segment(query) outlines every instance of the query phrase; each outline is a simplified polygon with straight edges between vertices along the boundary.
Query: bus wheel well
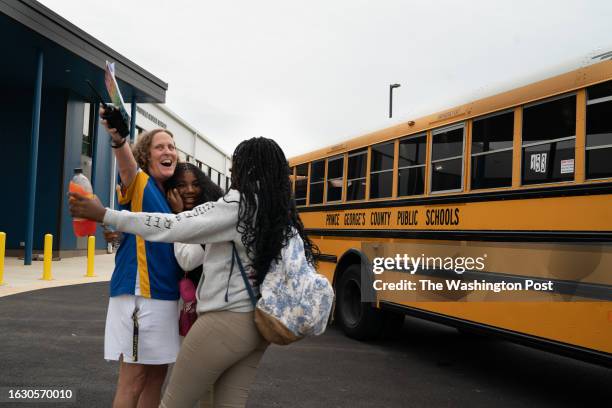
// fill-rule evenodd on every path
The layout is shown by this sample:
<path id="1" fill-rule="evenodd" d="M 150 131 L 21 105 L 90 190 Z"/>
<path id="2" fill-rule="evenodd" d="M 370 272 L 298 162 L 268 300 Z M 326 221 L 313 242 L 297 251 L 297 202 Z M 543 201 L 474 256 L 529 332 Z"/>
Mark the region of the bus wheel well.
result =
<path id="1" fill-rule="evenodd" d="M 337 283 L 338 283 L 341 276 L 351 265 L 355 264 L 360 265 L 362 260 L 362 254 L 356 250 L 350 250 L 343 254 L 336 266 L 333 280 L 333 285 L 335 288 Z"/>

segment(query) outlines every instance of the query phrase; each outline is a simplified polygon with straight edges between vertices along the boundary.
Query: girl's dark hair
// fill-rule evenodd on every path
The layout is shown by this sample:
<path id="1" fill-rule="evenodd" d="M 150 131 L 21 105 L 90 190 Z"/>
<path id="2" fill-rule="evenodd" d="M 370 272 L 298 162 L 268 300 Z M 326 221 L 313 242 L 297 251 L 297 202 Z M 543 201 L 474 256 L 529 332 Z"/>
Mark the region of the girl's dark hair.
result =
<path id="1" fill-rule="evenodd" d="M 216 184 L 196 166 L 190 163 L 180 162 L 182 163 L 177 163 L 173 176 L 164 182 L 164 187 L 166 191 L 177 187 L 178 182 L 184 173 L 190 172 L 194 175 L 201 190 L 200 196 L 196 200 L 196 206 L 209 201 L 216 201 L 224 195 L 223 190 Z"/>
<path id="2" fill-rule="evenodd" d="M 297 212 L 289 178 L 290 168 L 283 152 L 276 142 L 270 139 L 260 137 L 242 141 L 234 151 L 232 159 L 232 187 L 241 193 L 237 230 L 242 236 L 242 242 L 246 249 L 252 266 L 256 272 L 256 279 L 258 283 L 262 282 L 273 260 L 280 260 L 281 250 L 294 234 L 292 227 L 296 229 L 304 244 L 306 258 L 311 265 L 316 266 L 315 257 L 318 253 L 318 249 L 305 234 L 303 225 Z"/>

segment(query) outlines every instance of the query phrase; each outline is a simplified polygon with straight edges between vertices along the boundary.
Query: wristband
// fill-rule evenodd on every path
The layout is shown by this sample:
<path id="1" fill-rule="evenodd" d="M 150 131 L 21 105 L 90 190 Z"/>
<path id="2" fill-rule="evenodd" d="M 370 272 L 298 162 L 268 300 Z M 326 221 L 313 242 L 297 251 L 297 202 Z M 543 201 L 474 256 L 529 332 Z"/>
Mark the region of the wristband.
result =
<path id="1" fill-rule="evenodd" d="M 121 147 L 126 143 L 127 139 L 127 137 L 125 138 L 123 138 L 122 141 L 117 144 L 113 143 L 111 138 L 111 147 L 114 149 L 120 148 Z"/>

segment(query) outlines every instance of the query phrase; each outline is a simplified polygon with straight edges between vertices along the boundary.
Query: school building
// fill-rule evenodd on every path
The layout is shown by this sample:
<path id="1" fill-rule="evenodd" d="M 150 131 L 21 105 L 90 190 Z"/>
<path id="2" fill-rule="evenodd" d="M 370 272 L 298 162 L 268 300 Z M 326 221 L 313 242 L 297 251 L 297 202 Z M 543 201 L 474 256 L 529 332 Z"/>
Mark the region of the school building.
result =
<path id="1" fill-rule="evenodd" d="M 53 255 L 63 257 L 81 254 L 86 247 L 85 238 L 76 238 L 73 232 L 67 201 L 68 184 L 75 168 L 82 167 L 104 205 L 113 206 L 116 171 L 108 136 L 99 122 L 97 97 L 86 82 L 90 81 L 102 95 L 106 95 L 104 83 L 105 61 L 114 61 L 120 89 L 131 113 L 131 139 L 136 139 L 139 132 L 160 127 L 170 129 L 175 136 L 180 158 L 198 165 L 219 185 L 226 188 L 230 157 L 164 105 L 168 84 L 80 29 L 38 2 L 31 0 L 0 0 L 0 33 L 3 62 L 0 67 L 0 137 L 3 143 L 5 169 L 0 175 L 5 198 L 1 203 L 0 232 L 6 232 L 6 255 L 25 256 L 25 263 L 31 262 L 32 254 L 41 253 L 46 232 L 53 235 Z M 95 246 L 101 250 L 107 247 L 99 230 Z"/>

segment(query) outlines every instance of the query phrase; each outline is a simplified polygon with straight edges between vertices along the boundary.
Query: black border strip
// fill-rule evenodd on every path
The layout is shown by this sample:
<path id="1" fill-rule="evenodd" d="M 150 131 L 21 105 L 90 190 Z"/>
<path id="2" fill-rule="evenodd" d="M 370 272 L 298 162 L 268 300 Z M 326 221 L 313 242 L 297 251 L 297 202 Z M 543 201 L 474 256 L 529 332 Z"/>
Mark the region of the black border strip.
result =
<path id="1" fill-rule="evenodd" d="M 458 195 L 442 196 L 431 196 L 424 198 L 414 198 L 378 201 L 372 201 L 325 205 L 315 205 L 307 207 L 298 207 L 299 212 L 316 212 L 359 209 L 381 208 L 426 205 L 445 205 L 474 202 L 528 199 L 574 196 L 612 194 L 612 182 L 577 185 L 551 187 L 546 187 L 504 191 L 499 191 L 480 193 L 470 193 Z"/>
<path id="2" fill-rule="evenodd" d="M 607 301 L 612 301 L 612 285 L 589 283 L 537 277 L 510 274 L 506 273 L 483 271 L 466 271 L 462 274 L 458 274 L 451 270 L 437 269 L 419 269 L 415 275 L 458 280 L 470 282 L 474 280 L 495 283 L 499 283 L 503 281 L 510 283 L 519 283 L 524 284 L 526 279 L 541 283 L 553 282 L 553 290 L 545 293 L 555 293 L 600 300 Z M 410 273 L 405 271 L 391 270 L 390 272 Z"/>
<path id="3" fill-rule="evenodd" d="M 329 254 L 324 254 L 322 253 L 317 255 L 316 254 L 315 259 L 318 261 L 324 262 L 337 263 L 337 256 Z"/>
<path id="4" fill-rule="evenodd" d="M 360 229 L 305 229 L 306 233 L 311 236 L 336 237 L 375 238 L 420 239 L 443 240 L 493 241 L 506 242 L 612 242 L 612 231 L 527 231 L 505 230 L 386 230 L 378 229 L 374 230 Z"/>
<path id="5" fill-rule="evenodd" d="M 468 329 L 476 333 L 491 334 L 517 343 L 574 358 L 608 367 L 612 367 L 612 354 L 607 353 L 572 345 L 540 337 L 525 334 L 497 327 L 457 318 L 417 308 L 381 301 L 381 308 L 402 312 L 406 314 L 412 316 L 454 327 L 461 329 Z"/>

